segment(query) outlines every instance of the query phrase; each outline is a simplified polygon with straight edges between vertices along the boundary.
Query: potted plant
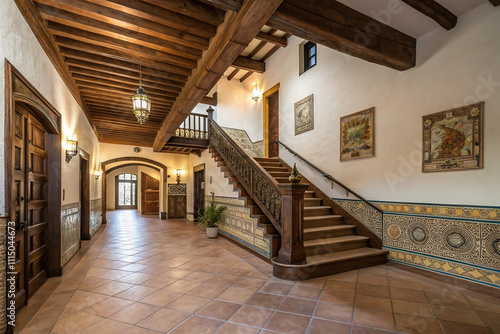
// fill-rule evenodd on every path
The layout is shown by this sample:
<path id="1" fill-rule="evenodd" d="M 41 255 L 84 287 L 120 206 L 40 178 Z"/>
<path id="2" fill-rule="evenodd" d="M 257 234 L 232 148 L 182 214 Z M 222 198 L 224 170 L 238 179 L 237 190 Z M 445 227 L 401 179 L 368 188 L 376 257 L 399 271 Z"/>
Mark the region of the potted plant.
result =
<path id="1" fill-rule="evenodd" d="M 218 228 L 216 224 L 220 221 L 224 212 L 228 208 L 225 206 L 216 206 L 213 202 L 203 211 L 199 210 L 198 222 L 198 226 L 206 229 L 207 236 L 210 238 L 216 238 L 218 234 Z"/>

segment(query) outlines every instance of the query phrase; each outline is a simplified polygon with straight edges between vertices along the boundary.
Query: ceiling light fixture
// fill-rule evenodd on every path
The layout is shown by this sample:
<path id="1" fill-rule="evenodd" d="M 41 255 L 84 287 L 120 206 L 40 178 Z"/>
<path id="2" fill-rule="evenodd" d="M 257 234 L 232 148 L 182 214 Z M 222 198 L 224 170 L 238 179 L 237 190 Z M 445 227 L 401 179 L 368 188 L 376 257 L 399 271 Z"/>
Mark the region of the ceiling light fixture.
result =
<path id="1" fill-rule="evenodd" d="M 133 104 L 133 110 L 139 124 L 144 124 L 148 120 L 151 108 L 151 102 L 149 98 L 148 98 L 144 89 L 142 86 L 142 64 L 140 64 L 140 71 L 139 86 L 136 93 L 132 98 Z"/>

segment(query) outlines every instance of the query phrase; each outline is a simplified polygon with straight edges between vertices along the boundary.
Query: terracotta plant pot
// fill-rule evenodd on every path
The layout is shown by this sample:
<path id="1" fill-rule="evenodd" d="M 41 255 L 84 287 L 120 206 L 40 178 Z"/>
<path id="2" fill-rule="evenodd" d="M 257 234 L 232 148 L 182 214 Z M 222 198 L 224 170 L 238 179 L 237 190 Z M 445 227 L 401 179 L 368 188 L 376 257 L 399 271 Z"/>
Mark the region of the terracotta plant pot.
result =
<path id="1" fill-rule="evenodd" d="M 206 231 L 208 238 L 217 238 L 218 232 L 218 227 L 209 227 L 205 229 L 207 230 Z"/>

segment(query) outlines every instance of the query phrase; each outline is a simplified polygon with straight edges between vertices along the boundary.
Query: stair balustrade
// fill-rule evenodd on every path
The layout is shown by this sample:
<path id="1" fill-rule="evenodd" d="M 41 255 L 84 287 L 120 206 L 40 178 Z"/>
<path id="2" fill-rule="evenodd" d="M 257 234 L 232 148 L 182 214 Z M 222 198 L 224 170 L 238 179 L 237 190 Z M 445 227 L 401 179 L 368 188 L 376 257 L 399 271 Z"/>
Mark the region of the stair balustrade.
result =
<path id="1" fill-rule="evenodd" d="M 201 139 L 205 140 L 208 139 L 208 118 L 206 115 L 198 114 L 193 113 L 189 115 L 179 127 L 176 131 L 175 136 L 178 137 L 188 138 L 195 139 Z"/>

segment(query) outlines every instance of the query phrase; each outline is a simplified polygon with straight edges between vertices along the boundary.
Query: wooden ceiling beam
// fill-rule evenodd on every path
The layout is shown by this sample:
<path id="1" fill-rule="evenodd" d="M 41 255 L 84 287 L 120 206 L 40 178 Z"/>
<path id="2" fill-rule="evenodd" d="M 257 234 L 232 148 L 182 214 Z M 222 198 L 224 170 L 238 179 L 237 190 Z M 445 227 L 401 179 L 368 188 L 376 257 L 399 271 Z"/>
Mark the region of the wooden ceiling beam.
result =
<path id="1" fill-rule="evenodd" d="M 99 0 L 86 0 L 100 5 L 147 20 L 175 28 L 189 33 L 207 38 L 211 38 L 215 35 L 217 26 L 185 15 L 180 14 L 162 7 L 147 2 L 134 0 L 109 0 L 105 1 Z"/>
<path id="2" fill-rule="evenodd" d="M 130 139 L 120 140 L 113 140 L 113 136 L 107 136 L 100 140 L 100 142 L 104 143 L 108 143 L 122 145 L 140 146 L 145 147 L 151 147 L 152 143 L 153 140 L 134 140 Z"/>
<path id="3" fill-rule="evenodd" d="M 46 27 L 43 18 L 41 17 L 32 0 L 14 0 L 24 18 L 54 67 L 60 76 L 78 105 L 81 107 L 87 119 L 97 138 L 99 138 L 98 132 L 93 122 L 89 111 L 82 98 L 78 88 L 72 78 L 70 73 L 65 65 L 64 60 Z"/>
<path id="4" fill-rule="evenodd" d="M 238 56 L 233 62 L 230 66 L 233 67 L 244 70 L 260 73 L 264 73 L 266 68 L 266 66 L 264 62 L 251 59 L 246 57 L 240 56 Z"/>
<path id="5" fill-rule="evenodd" d="M 45 20 L 61 24 L 65 26 L 71 27 L 87 31 L 140 45 L 179 56 L 196 60 L 201 58 L 202 50 L 190 47 L 161 38 L 142 33 L 137 31 L 119 27 L 96 20 L 80 15 L 61 10 L 37 3 L 37 7 Z"/>
<path id="6" fill-rule="evenodd" d="M 259 32 L 255 38 L 262 41 L 276 45 L 282 47 L 286 47 L 288 42 L 287 39 L 280 37 L 272 35 L 274 34 L 269 33 Z"/>
<path id="7" fill-rule="evenodd" d="M 93 88 L 101 90 L 104 92 L 112 92 L 127 93 L 132 95 L 135 94 L 135 88 L 131 93 L 131 90 L 117 87 L 100 84 L 93 83 L 85 81 L 79 80 L 75 80 L 77 86 L 82 87 Z M 166 101 L 174 101 L 175 99 L 176 98 L 166 97 L 161 94 L 153 93 L 146 91 L 147 95 L 152 99 L 152 97 L 155 97 L 160 98 Z"/>
<path id="8" fill-rule="evenodd" d="M 147 2 L 170 10 L 179 13 L 211 24 L 217 26 L 223 22 L 224 12 L 216 9 L 212 6 L 209 6 L 200 2 L 187 0 L 171 0 L 167 1 L 161 0 L 144 0 Z"/>
<path id="9" fill-rule="evenodd" d="M 101 75 L 105 74 L 111 76 L 117 77 L 126 78 L 138 81 L 140 73 L 139 72 L 132 71 L 132 69 L 128 70 L 124 70 L 119 68 L 94 63 L 70 58 L 66 58 L 65 63 L 69 65 L 69 68 L 71 72 L 82 70 L 90 70 L 97 73 Z M 160 76 L 156 75 L 146 75 L 143 68 L 142 79 L 144 81 L 157 83 L 172 87 L 172 90 L 179 92 L 182 90 L 183 84 L 172 80 L 165 79 Z"/>
<path id="10" fill-rule="evenodd" d="M 217 106 L 218 100 L 218 94 L 219 93 L 215 92 L 212 97 L 206 96 L 201 99 L 200 103 L 201 103 L 213 106 Z"/>
<path id="11" fill-rule="evenodd" d="M 104 79 L 130 85 L 134 85 L 138 86 L 139 82 L 139 77 L 131 78 L 127 78 L 118 76 L 114 76 L 110 74 L 100 72 L 87 69 L 84 69 L 73 66 L 69 66 L 70 73 L 74 74 L 84 75 L 90 77 Z M 142 81 L 145 87 L 149 87 L 157 89 L 171 93 L 180 93 L 182 89 L 179 87 L 175 87 L 163 84 L 153 80 L 147 79 L 142 75 Z"/>
<path id="12" fill-rule="evenodd" d="M 222 10 L 227 11 L 237 12 L 240 8 L 243 2 L 243 0 L 198 0 L 204 3 L 208 4 L 214 7 Z"/>
<path id="13" fill-rule="evenodd" d="M 240 82 L 243 82 L 253 74 L 255 72 L 248 71 L 250 72 L 248 72 L 240 78 Z"/>
<path id="14" fill-rule="evenodd" d="M 232 80 L 239 72 L 241 70 L 237 68 L 235 69 L 229 74 L 228 79 L 228 80 Z M 267 43 L 264 42 L 260 42 L 265 44 Z"/>
<path id="15" fill-rule="evenodd" d="M 205 50 L 208 46 L 208 38 L 192 34 L 182 30 L 174 28 L 122 12 L 94 4 L 81 0 L 32 0 L 39 3 L 72 13 L 85 16 L 109 24 L 128 29 L 137 31 L 191 47 Z"/>
<path id="16" fill-rule="evenodd" d="M 92 101 L 102 103 L 113 103 L 113 104 L 126 106 L 131 109 L 132 104 L 131 94 L 127 97 L 118 97 L 99 95 L 85 94 L 82 90 L 82 95 L 86 102 L 89 103 Z M 173 103 L 171 102 L 166 102 L 156 99 L 153 101 L 152 99 L 152 104 L 155 110 L 159 108 L 167 111 L 170 110 Z"/>
<path id="17" fill-rule="evenodd" d="M 119 113 L 125 110 L 132 112 L 132 101 L 127 101 L 123 100 L 119 101 L 117 100 L 113 101 L 105 100 L 100 100 L 92 98 L 85 99 L 89 107 L 91 114 L 98 109 L 106 109 L 106 110 Z M 155 111 L 155 115 L 165 114 L 168 113 L 171 107 L 159 105 L 160 104 L 154 104 L 152 107 L 152 111 Z M 160 118 L 160 116 L 157 117 Z"/>
<path id="18" fill-rule="evenodd" d="M 153 147 L 154 151 L 160 151 L 178 127 L 207 93 L 217 82 L 226 70 L 253 39 L 283 0 L 246 0 L 241 6 L 237 14 L 227 12 L 224 21 L 220 26 L 208 49 L 198 63 L 198 67 L 194 70 L 181 94 L 176 100 L 171 112 L 167 116 L 155 139 Z"/>
<path id="19" fill-rule="evenodd" d="M 128 62 L 132 62 L 156 69 L 184 76 L 188 76 L 191 74 L 191 70 L 187 68 L 176 66 L 163 62 L 157 61 L 157 60 L 141 58 L 125 51 L 120 51 L 72 39 L 66 37 L 56 36 L 55 39 L 56 44 L 62 47 L 69 48 L 78 51 L 88 53 L 92 53 L 96 55 L 107 57 Z"/>
<path id="20" fill-rule="evenodd" d="M 280 49 L 280 47 L 276 45 L 272 48 L 272 49 L 268 51 L 264 57 L 262 57 L 261 61 L 264 62 L 268 59 L 276 52 Z M 288 39 L 291 35 L 290 33 L 286 33 L 284 36 L 284 38 Z"/>
<path id="21" fill-rule="evenodd" d="M 456 26 L 457 22 L 457 17 L 453 13 L 436 1 L 432 0 L 401 0 L 405 3 L 420 12 L 427 16 L 436 22 L 445 29 L 450 30 Z"/>
<path id="22" fill-rule="evenodd" d="M 69 64 L 75 63 L 69 59 L 82 61 L 122 70 L 135 72 L 139 74 L 141 70 L 140 64 L 134 62 L 118 60 L 113 58 L 108 57 L 62 47 L 60 50 L 61 54 L 65 56 L 66 62 Z M 142 73 L 163 78 L 175 82 L 182 87 L 187 79 L 187 76 L 175 74 L 170 72 L 144 66 L 142 66 Z"/>
<path id="23" fill-rule="evenodd" d="M 109 102 L 118 101 L 126 101 L 131 104 L 132 98 L 131 100 L 133 94 L 129 93 L 128 94 L 116 92 L 103 92 L 93 89 L 81 87 L 82 96 L 86 101 L 90 99 L 102 101 L 111 101 Z M 154 97 L 151 97 L 152 104 L 156 107 L 158 107 L 166 109 L 170 109 L 173 104 L 173 101 L 166 101 L 162 99 Z"/>

